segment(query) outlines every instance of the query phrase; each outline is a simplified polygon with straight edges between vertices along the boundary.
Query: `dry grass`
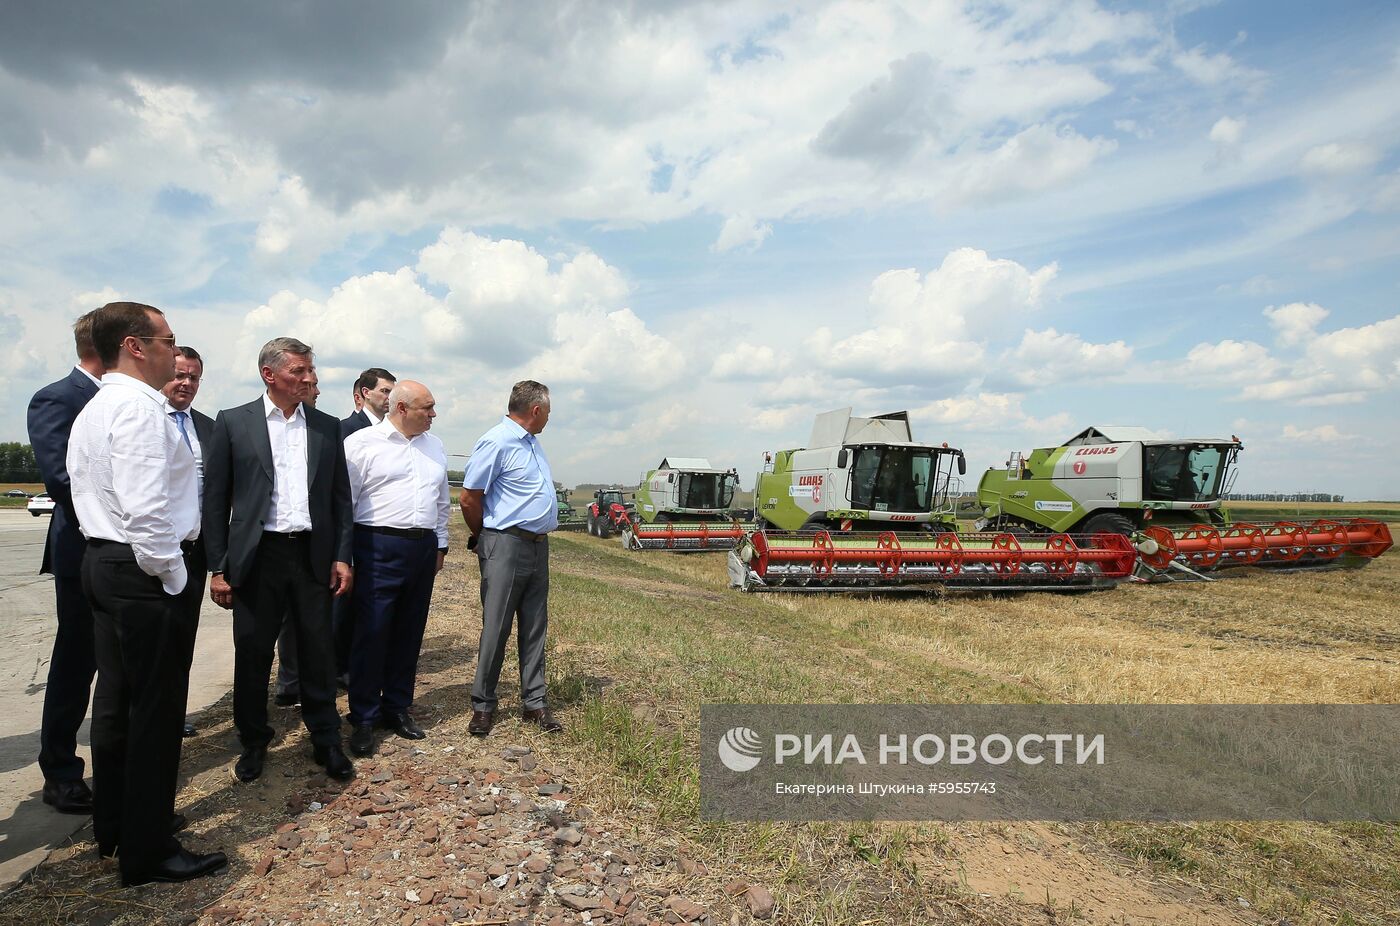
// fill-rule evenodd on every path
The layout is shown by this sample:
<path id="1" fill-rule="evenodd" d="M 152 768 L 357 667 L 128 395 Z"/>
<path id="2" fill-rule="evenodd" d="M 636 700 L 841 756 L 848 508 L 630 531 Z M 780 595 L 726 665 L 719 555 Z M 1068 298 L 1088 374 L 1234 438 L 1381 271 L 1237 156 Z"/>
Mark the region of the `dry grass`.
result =
<path id="1" fill-rule="evenodd" d="M 692 731 L 700 704 L 709 701 L 997 702 L 1038 701 L 1093 703 L 1396 703 L 1400 694 L 1400 556 L 1392 553 L 1363 570 L 1240 574 L 1212 583 L 1122 587 L 1111 593 L 1071 596 L 1039 594 L 935 601 L 799 595 L 715 595 L 725 582 L 722 556 L 654 554 L 626 559 L 615 545 L 580 537 L 557 547 L 567 597 L 577 595 L 587 623 L 564 617 L 560 654 L 593 665 L 606 664 L 615 675 L 616 694 L 652 707 L 655 723 L 672 730 Z M 1141 877 L 1194 885 L 1198 897 L 1221 899 L 1232 916 L 1246 908 L 1295 923 L 1390 923 L 1400 900 L 1400 827 L 1374 825 L 1196 824 L 1179 826 L 1101 825 L 1062 828 L 1084 853 L 1110 867 L 1137 861 L 1150 867 Z M 948 843 L 947 828 L 902 836 L 913 854 L 930 856 L 928 841 Z"/>

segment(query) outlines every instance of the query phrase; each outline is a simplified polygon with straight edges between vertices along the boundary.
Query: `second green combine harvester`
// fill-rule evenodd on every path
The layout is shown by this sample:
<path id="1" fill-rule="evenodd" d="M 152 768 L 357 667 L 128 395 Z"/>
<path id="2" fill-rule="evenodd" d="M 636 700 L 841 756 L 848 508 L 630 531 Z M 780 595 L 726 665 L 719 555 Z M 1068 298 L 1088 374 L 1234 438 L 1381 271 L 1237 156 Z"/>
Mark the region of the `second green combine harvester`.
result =
<path id="1" fill-rule="evenodd" d="M 1039 534 L 1067 531 L 1089 534 L 1113 533 L 1134 538 L 1145 578 L 1164 576 L 1170 571 L 1198 576 L 1204 571 L 1243 565 L 1302 568 L 1363 564 L 1391 547 L 1392 539 L 1386 523 L 1363 518 L 1257 522 L 1233 521 L 1222 501 L 1233 483 L 1235 462 L 1243 447 L 1238 438 L 1162 438 L 1141 427 L 1090 427 L 1057 447 L 1034 450 L 1028 458 L 1014 451 L 1005 469 L 990 469 L 982 476 L 977 497 L 985 512 L 977 527 Z"/>

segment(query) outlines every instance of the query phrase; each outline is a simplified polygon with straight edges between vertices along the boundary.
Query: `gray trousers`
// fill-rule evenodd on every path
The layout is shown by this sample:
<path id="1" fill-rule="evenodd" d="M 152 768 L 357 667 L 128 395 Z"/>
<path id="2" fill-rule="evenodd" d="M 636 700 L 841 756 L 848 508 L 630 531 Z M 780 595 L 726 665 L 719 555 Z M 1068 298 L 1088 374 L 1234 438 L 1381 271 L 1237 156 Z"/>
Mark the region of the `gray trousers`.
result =
<path id="1" fill-rule="evenodd" d="M 547 625 L 548 571 L 548 540 L 534 542 L 514 535 L 487 529 L 480 534 L 477 550 L 480 568 L 483 621 L 476 672 L 471 694 L 474 711 L 494 711 L 497 706 L 497 686 L 513 625 L 518 617 L 519 627 L 517 640 L 521 677 L 521 699 L 524 710 L 546 707 L 545 646 Z"/>

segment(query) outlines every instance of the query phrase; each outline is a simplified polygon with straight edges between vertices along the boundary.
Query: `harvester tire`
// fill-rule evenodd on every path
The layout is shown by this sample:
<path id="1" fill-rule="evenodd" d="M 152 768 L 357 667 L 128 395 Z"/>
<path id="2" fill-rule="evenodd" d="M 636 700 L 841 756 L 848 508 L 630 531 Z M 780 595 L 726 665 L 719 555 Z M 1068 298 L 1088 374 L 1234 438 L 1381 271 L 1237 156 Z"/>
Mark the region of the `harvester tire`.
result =
<path id="1" fill-rule="evenodd" d="M 608 539 L 611 535 L 611 526 L 606 515 L 600 515 L 597 520 L 598 532 L 597 536 L 604 539 Z"/>
<path id="2" fill-rule="evenodd" d="M 1125 536 L 1130 536 L 1137 530 L 1132 521 L 1123 515 L 1111 512 L 1105 512 L 1093 516 L 1085 521 L 1078 531 L 1086 534 L 1105 533 L 1116 533 Z"/>

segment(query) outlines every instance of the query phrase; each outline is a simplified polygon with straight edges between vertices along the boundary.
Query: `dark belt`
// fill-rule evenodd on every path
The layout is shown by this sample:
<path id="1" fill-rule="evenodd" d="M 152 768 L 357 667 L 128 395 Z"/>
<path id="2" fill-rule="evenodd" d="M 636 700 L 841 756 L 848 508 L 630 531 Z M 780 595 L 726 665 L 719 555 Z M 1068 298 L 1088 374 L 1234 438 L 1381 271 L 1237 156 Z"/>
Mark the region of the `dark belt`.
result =
<path id="1" fill-rule="evenodd" d="M 130 547 L 127 543 L 99 538 L 92 538 L 87 540 L 88 545 L 95 547 L 115 546 Z M 182 553 L 187 555 L 193 552 L 198 541 L 181 541 L 180 546 Z"/>
<path id="2" fill-rule="evenodd" d="M 272 539 L 282 541 L 304 541 L 309 539 L 312 531 L 279 532 L 268 530 L 264 530 L 263 535 L 263 539 Z"/>
<path id="3" fill-rule="evenodd" d="M 398 528 L 394 527 L 362 524 L 357 523 L 354 528 L 385 535 L 415 539 L 425 538 L 430 536 L 436 538 L 436 530 L 429 528 Z"/>
<path id="4" fill-rule="evenodd" d="M 88 538 L 87 541 L 88 546 L 95 547 L 101 547 L 110 545 L 129 546 L 129 545 L 119 541 L 115 541 L 102 538 Z"/>
<path id="5" fill-rule="evenodd" d="M 484 530 L 512 535 L 531 542 L 541 542 L 547 539 L 547 533 L 535 533 L 515 526 L 504 528 L 484 528 Z"/>

